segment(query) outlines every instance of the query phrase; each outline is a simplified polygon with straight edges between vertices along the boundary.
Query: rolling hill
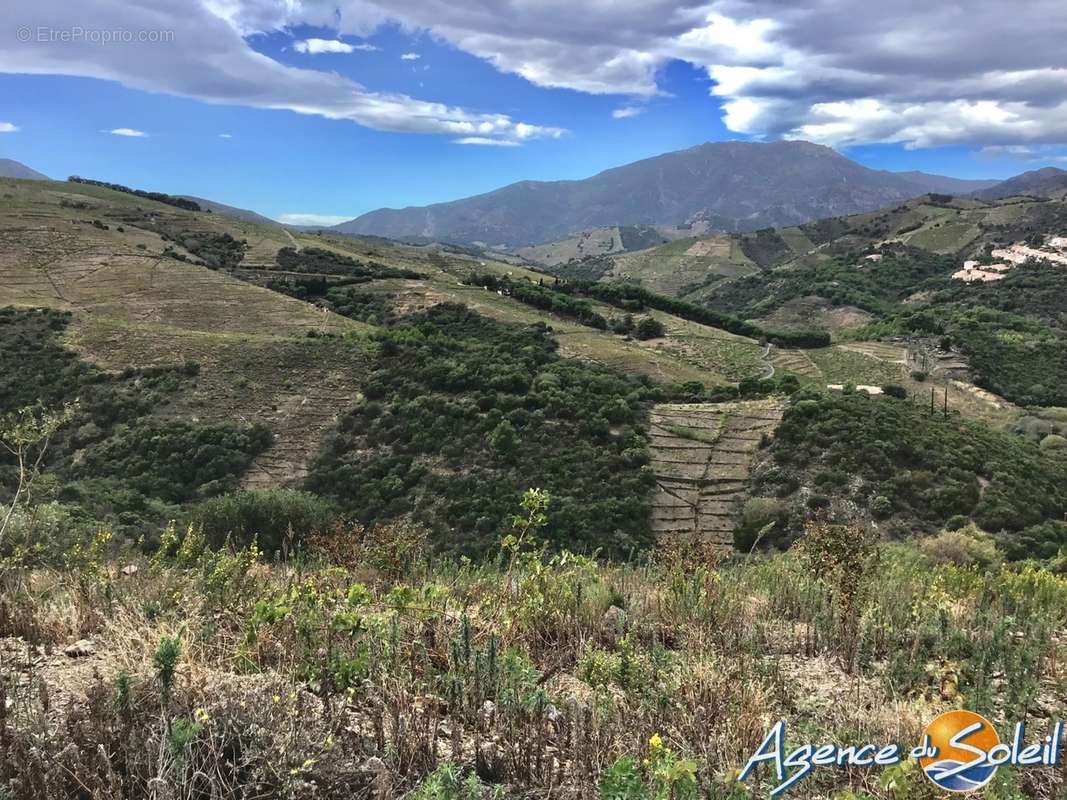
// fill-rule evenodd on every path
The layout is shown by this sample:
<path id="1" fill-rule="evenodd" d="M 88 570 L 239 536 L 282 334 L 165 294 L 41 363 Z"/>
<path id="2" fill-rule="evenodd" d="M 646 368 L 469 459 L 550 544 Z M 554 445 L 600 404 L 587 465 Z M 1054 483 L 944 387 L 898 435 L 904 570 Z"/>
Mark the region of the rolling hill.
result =
<path id="1" fill-rule="evenodd" d="M 868 169 L 831 149 L 801 141 L 769 143 L 729 142 L 708 143 L 610 169 L 583 180 L 545 182 L 523 181 L 486 194 L 425 207 L 375 210 L 335 227 L 338 232 L 377 235 L 398 239 L 421 237 L 466 243 L 479 242 L 495 246 L 521 247 L 564 239 L 584 230 L 621 225 L 678 225 L 694 219 L 707 220 L 714 228 L 741 231 L 803 223 L 815 219 L 873 210 L 926 192 L 944 189 L 946 179 L 959 191 L 987 187 L 989 182 L 957 181 L 915 172 L 904 175 Z"/>

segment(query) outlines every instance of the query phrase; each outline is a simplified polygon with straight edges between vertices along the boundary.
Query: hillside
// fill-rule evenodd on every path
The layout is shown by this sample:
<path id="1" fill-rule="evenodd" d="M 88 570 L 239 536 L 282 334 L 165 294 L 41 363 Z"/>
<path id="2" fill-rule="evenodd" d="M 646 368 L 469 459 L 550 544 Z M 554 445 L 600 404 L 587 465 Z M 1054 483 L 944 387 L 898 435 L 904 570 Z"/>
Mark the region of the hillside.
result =
<path id="1" fill-rule="evenodd" d="M 666 294 L 628 280 L 565 279 L 491 260 L 482 253 L 287 230 L 184 207 L 178 198 L 82 183 L 0 180 L 0 436 L 11 446 L 28 439 L 42 469 L 25 493 L 15 457 L 0 454 L 0 501 L 13 510 L 0 537 L 0 644 L 4 792 L 17 800 L 70 796 L 147 798 L 166 782 L 186 796 L 399 797 L 428 800 L 550 795 L 637 799 L 757 796 L 776 784 L 766 766 L 739 788 L 736 775 L 778 717 L 818 738 L 919 741 L 929 718 L 963 704 L 1000 721 L 1032 717 L 1034 728 L 1062 716 L 1067 534 L 1067 410 L 1063 409 L 1067 268 L 1054 261 L 1064 204 L 1036 199 L 996 204 L 932 196 L 870 214 L 741 236 L 694 237 L 617 256 L 647 278 L 660 248 L 676 248 L 655 280 L 668 292 L 679 268 L 692 270 L 696 286 Z M 929 796 L 910 761 L 877 774 L 836 770 L 811 774 L 798 797 L 830 797 L 845 784 L 872 797 Z M 1004 798 L 1040 797 L 1059 773 L 1002 771 Z M 1029 257 L 992 282 L 952 277 L 993 268 L 997 251 Z M 699 282 L 700 258 L 719 271 Z"/>
<path id="2" fill-rule="evenodd" d="M 603 373 L 617 376 L 619 393 L 648 392 L 652 382 L 663 387 L 626 413 L 640 415 L 642 406 L 684 384 L 698 392 L 759 376 L 768 370 L 755 340 L 654 311 L 669 336 L 639 340 L 464 283 L 474 268 L 530 283 L 545 277 L 519 268 L 380 240 L 306 234 L 183 208 L 89 183 L 7 182 L 0 203 L 0 307 L 13 306 L 5 359 L 11 370 L 0 397 L 6 413 L 33 399 L 31 375 L 71 363 L 85 376 L 57 386 L 48 403 L 73 401 L 83 383 L 101 375 L 139 375 L 141 370 L 162 371 L 166 388 L 134 413 L 137 431 L 123 433 L 122 418 L 94 411 L 80 423 L 95 425 L 91 438 L 73 437 L 55 452 L 54 470 L 73 486 L 84 480 L 73 460 L 123 448 L 162 426 L 181 440 L 210 425 L 212 436 L 236 437 L 242 426 L 260 426 L 269 435 L 219 474 L 210 471 L 181 479 L 191 481 L 181 492 L 160 494 L 161 484 L 145 483 L 135 504 L 115 494 L 123 479 L 117 475 L 74 506 L 78 515 L 110 519 L 131 536 L 182 510 L 182 505 L 230 490 L 316 487 L 321 494 L 351 497 L 338 479 L 350 466 L 343 452 L 324 460 L 323 444 L 387 374 L 376 343 L 392 329 L 418 324 L 461 348 L 451 357 L 479 378 L 459 391 L 468 400 L 539 379 L 577 387 Z M 489 451 L 476 458 L 477 443 L 470 443 L 450 468 L 460 480 L 476 480 L 505 494 L 483 499 L 498 517 L 506 515 L 507 493 L 539 473 L 515 473 L 514 456 Z M 495 359 L 512 379 L 483 374 L 483 346 L 497 348 L 497 340 L 510 343 Z M 417 501 L 414 494 L 389 504 L 369 503 L 361 513 L 384 519 Z M 486 322 L 479 328 L 431 307 L 460 303 Z M 365 468 L 389 471 L 398 464 L 384 443 Z M 427 491 L 426 475 L 416 470 L 401 478 L 414 493 Z M 591 431 L 576 430 L 559 440 L 577 454 Z M 467 424 L 500 426 L 501 418 L 480 411 Z M 535 436 L 525 419 L 507 417 L 520 436 Z M 571 406 L 569 419 L 596 417 L 599 406 L 580 412 Z M 562 477 L 555 464 L 543 480 L 552 487 Z M 124 381 L 107 390 L 105 398 L 131 391 Z M 647 520 L 638 514 L 633 537 L 640 542 Z M 419 395 L 429 398 L 435 378 L 429 373 Z M 534 361 L 514 358 L 524 349 L 541 353 Z M 610 395 L 592 394 L 591 400 L 610 408 Z M 387 380 L 410 381 L 417 371 L 408 370 Z M 359 440 L 350 444 L 365 459 L 370 451 Z M 432 363 L 437 356 L 413 354 L 416 363 Z M 621 319 L 623 312 L 601 306 L 608 318 Z M 38 318 L 29 309 L 41 308 L 56 316 Z M 592 489 L 574 489 L 590 501 Z M 424 462 L 441 466 L 429 452 Z M 536 378 L 542 369 L 559 375 Z M 586 453 L 586 465 L 600 457 Z M 626 494 L 625 482 L 612 491 Z"/>
<path id="3" fill-rule="evenodd" d="M 199 197 L 182 194 L 182 198 L 196 202 L 202 209 L 234 218 L 241 221 L 257 223 L 263 225 L 278 225 L 281 224 L 254 211 L 235 207 Z"/>
<path id="4" fill-rule="evenodd" d="M 1067 171 L 1052 167 L 1047 167 L 1037 170 L 1029 171 L 976 192 L 973 196 L 986 200 L 996 200 L 1014 196 L 1055 197 L 1063 198 L 1067 193 Z"/>
<path id="5" fill-rule="evenodd" d="M 820 218 L 873 210 L 942 186 L 944 179 L 915 172 L 904 178 L 893 173 L 868 169 L 825 147 L 798 141 L 768 143 L 714 142 L 613 168 L 583 180 L 546 182 L 524 181 L 482 195 L 421 208 L 381 209 L 335 227 L 338 232 L 379 235 L 397 239 L 424 237 L 464 243 L 479 242 L 496 246 L 521 247 L 566 239 L 582 231 L 621 225 L 678 225 L 701 218 L 718 230 L 753 230 L 801 223 Z M 974 189 L 987 184 L 960 182 L 954 185 Z"/>

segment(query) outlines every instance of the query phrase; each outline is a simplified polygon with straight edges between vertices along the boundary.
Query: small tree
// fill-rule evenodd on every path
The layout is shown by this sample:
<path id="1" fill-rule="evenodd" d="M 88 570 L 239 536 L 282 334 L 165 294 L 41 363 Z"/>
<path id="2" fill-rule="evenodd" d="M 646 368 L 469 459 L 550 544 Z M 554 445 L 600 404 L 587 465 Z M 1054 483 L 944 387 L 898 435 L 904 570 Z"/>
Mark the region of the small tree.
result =
<path id="1" fill-rule="evenodd" d="M 637 324 L 633 335 L 640 340 L 646 340 L 663 336 L 665 332 L 665 328 L 663 324 L 651 316 L 647 316 L 642 318 Z"/>
<path id="2" fill-rule="evenodd" d="M 40 473 L 40 469 L 52 440 L 57 431 L 72 419 L 77 409 L 76 404 L 68 404 L 57 410 L 49 410 L 39 406 L 25 407 L 0 420 L 0 443 L 15 459 L 17 471 L 17 481 L 14 494 L 0 524 L 0 547 L 2 547 L 5 535 L 15 511 Z"/>
<path id="3" fill-rule="evenodd" d="M 838 653 L 842 667 L 848 672 L 852 671 L 858 650 L 861 615 L 872 580 L 876 573 L 880 557 L 878 536 L 873 530 L 854 524 L 834 524 L 824 517 L 818 517 L 807 525 L 798 549 L 805 565 L 813 576 L 826 587 L 834 613 L 838 639 Z"/>

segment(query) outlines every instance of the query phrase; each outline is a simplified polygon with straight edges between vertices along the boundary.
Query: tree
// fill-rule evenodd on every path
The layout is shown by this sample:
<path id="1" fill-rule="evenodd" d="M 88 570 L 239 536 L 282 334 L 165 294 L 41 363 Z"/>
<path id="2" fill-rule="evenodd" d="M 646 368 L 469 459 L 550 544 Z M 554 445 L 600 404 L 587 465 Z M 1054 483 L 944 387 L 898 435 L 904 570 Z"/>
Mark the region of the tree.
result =
<path id="1" fill-rule="evenodd" d="M 657 338 L 664 335 L 665 331 L 665 326 L 653 317 L 648 316 L 642 318 L 637 324 L 634 333 L 635 337 L 642 340 Z"/>
<path id="2" fill-rule="evenodd" d="M 39 405 L 23 408 L 0 420 L 0 443 L 16 461 L 17 479 L 15 492 L 0 524 L 0 546 L 2 546 L 7 529 L 16 509 L 40 472 L 47 451 L 56 432 L 72 419 L 77 409 L 76 404 L 68 404 L 57 410 L 48 410 Z"/>

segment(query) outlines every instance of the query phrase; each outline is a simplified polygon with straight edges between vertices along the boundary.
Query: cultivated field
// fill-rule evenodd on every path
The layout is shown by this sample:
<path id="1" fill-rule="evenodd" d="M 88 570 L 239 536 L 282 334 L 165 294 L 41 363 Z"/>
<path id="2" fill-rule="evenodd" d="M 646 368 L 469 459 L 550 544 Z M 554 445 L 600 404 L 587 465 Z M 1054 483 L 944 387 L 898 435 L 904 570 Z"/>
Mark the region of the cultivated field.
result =
<path id="1" fill-rule="evenodd" d="M 747 496 L 752 459 L 763 438 L 772 435 L 782 415 L 782 405 L 774 399 L 720 404 L 665 404 L 656 406 L 651 415 L 651 465 L 658 481 L 653 499 L 652 528 L 661 539 L 701 542 L 729 548 L 733 547 L 733 533 L 740 508 Z"/>

